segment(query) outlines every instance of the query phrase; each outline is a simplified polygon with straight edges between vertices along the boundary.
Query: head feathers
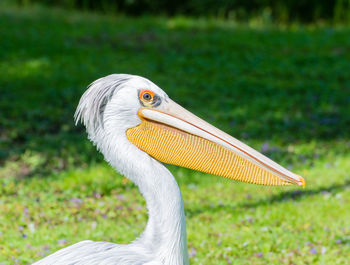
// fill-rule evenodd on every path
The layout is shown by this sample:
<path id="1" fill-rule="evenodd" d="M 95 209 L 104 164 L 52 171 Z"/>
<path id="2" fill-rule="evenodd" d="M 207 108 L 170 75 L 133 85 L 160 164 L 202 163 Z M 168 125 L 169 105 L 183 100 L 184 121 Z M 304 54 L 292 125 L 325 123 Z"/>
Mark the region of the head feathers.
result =
<path id="1" fill-rule="evenodd" d="M 85 125 L 87 129 L 90 133 L 94 133 L 97 129 L 103 127 L 103 116 L 106 105 L 115 93 L 128 81 L 134 77 L 133 75 L 123 74 L 112 74 L 105 77 L 99 79 L 90 84 L 87 90 L 83 95 L 80 100 L 74 116 L 76 124 L 80 121 Z"/>

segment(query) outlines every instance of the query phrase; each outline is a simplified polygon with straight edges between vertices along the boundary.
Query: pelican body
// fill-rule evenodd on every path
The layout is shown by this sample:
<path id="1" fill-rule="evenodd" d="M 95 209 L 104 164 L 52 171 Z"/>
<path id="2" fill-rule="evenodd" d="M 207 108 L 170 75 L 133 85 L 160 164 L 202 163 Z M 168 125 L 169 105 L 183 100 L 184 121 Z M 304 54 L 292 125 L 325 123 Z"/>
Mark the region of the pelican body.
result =
<path id="1" fill-rule="evenodd" d="M 99 264 L 132 265 L 189 265 L 187 246 L 184 208 L 181 193 L 174 177 L 161 162 L 172 164 L 244 182 L 265 185 L 286 185 L 293 184 L 305 186 L 304 179 L 284 168 L 248 146 L 204 121 L 171 100 L 165 92 L 152 82 L 142 77 L 124 74 L 114 74 L 99 79 L 92 83 L 81 98 L 75 114 L 76 123 L 80 121 L 85 125 L 89 138 L 103 155 L 106 161 L 120 173 L 136 184 L 146 201 L 149 217 L 146 227 L 141 236 L 128 245 L 122 245 L 106 242 L 83 241 L 58 251 L 33 264 L 38 265 L 95 265 Z"/>

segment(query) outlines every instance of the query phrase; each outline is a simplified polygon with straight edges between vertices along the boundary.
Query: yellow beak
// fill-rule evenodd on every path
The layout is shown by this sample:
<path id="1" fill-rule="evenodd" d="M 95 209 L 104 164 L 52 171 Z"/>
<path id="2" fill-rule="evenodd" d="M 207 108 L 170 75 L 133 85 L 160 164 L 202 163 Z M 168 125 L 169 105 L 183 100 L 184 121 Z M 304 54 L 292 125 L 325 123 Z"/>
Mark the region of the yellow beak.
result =
<path id="1" fill-rule="evenodd" d="M 305 181 L 302 177 L 291 172 L 250 147 L 199 118 L 173 101 L 168 99 L 168 101 L 161 110 L 153 108 L 141 108 L 138 112 L 141 122 L 138 126 L 128 129 L 126 133 L 130 142 L 159 161 L 184 167 L 232 179 L 249 183 L 265 185 L 285 185 L 294 184 L 305 186 Z"/>

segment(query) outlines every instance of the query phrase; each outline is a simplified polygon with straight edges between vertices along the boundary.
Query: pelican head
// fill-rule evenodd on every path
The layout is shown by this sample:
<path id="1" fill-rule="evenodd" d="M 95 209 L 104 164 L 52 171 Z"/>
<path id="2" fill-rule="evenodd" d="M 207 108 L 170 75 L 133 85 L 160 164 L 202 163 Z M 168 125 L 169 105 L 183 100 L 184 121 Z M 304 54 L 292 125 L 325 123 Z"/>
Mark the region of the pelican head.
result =
<path id="1" fill-rule="evenodd" d="M 107 160 L 122 173 L 124 173 L 119 162 L 114 160 L 118 152 L 123 152 L 132 145 L 157 160 L 165 163 L 172 164 L 228 178 L 249 183 L 265 185 L 285 185 L 294 184 L 304 186 L 305 182 L 303 178 L 291 172 L 250 147 L 199 118 L 170 99 L 166 93 L 156 85 L 147 79 L 139 76 L 120 74 L 113 74 L 99 79 L 92 83 L 81 99 L 75 115 L 77 121 L 81 119 L 86 126 L 89 137 L 102 152 Z M 121 148 L 120 141 L 124 143 Z"/>

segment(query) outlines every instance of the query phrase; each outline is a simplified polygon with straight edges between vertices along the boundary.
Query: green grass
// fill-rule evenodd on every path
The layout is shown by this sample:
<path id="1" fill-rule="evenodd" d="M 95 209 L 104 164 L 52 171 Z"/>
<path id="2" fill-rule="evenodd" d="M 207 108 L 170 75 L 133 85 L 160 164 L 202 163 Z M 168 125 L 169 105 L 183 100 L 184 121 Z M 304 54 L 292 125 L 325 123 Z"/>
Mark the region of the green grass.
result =
<path id="1" fill-rule="evenodd" d="M 134 186 L 115 173 L 106 163 L 87 139 L 83 127 L 74 127 L 73 114 L 80 97 L 88 84 L 99 77 L 112 73 L 131 73 L 147 77 L 164 89 L 173 99 L 185 107 L 306 178 L 307 187 L 263 187 L 239 183 L 175 167 L 169 167 L 178 180 L 184 198 L 187 220 L 189 250 L 192 264 L 346 264 L 350 258 L 350 72 L 350 29 L 347 25 L 335 28 L 324 26 L 279 26 L 181 18 L 146 17 L 138 18 L 101 16 L 94 14 L 38 8 L 1 8 L 0 13 L 0 230 L 0 264 L 28 264 L 65 246 L 87 239 L 126 243 L 134 239 L 144 228 L 147 218 L 144 201 Z"/>

